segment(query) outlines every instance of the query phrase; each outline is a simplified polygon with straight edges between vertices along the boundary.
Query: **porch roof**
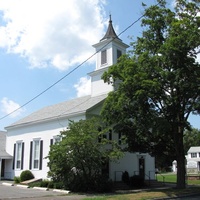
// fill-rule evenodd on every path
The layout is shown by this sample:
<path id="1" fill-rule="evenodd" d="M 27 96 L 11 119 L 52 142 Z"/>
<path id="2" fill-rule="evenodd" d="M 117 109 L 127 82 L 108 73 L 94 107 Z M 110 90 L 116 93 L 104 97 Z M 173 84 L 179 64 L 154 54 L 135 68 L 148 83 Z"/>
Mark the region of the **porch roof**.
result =
<path id="1" fill-rule="evenodd" d="M 4 150 L 0 150 L 0 159 L 12 159 L 14 157 L 12 156 L 5 151 Z"/>

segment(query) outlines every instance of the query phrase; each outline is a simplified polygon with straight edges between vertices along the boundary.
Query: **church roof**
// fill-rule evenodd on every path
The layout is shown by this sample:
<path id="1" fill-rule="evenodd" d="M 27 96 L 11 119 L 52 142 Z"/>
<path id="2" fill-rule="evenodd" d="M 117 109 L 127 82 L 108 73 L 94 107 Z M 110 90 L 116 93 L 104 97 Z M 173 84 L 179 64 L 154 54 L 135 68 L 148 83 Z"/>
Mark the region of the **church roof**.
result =
<path id="1" fill-rule="evenodd" d="M 99 41 L 102 41 L 106 39 L 112 39 L 110 38 L 114 39 L 116 38 L 120 40 L 122 39 L 118 38 L 117 34 L 116 34 L 112 24 L 111 16 L 110 14 L 110 18 L 108 28 L 106 33 L 102 39 Z"/>
<path id="2" fill-rule="evenodd" d="M 53 105 L 45 107 L 41 109 L 14 123 L 7 127 L 5 128 L 7 129 L 12 128 L 16 126 L 20 126 L 47 121 L 59 118 L 61 118 L 79 114 L 84 113 L 95 106 L 103 101 L 107 97 L 107 93 L 102 95 L 91 97 L 90 95 L 74 99 L 60 103 Z"/>

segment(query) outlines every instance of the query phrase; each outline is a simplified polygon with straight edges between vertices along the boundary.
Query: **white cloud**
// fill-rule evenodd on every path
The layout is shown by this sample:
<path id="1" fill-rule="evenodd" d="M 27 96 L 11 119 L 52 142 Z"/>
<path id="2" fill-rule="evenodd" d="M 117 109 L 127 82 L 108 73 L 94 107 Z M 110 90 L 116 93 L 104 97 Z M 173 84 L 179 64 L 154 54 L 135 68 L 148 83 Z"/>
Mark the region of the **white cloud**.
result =
<path id="1" fill-rule="evenodd" d="M 81 77 L 78 83 L 74 85 L 75 90 L 76 88 L 77 93 L 77 97 L 85 96 L 91 94 L 91 81 L 90 77 L 88 80 L 87 77 Z"/>
<path id="2" fill-rule="evenodd" d="M 172 6 L 174 8 L 176 5 L 176 0 L 172 0 L 171 4 L 171 8 Z"/>
<path id="3" fill-rule="evenodd" d="M 75 64 L 79 64 L 90 55 L 94 52 L 94 51 L 91 45 L 99 41 L 99 40 L 103 35 L 105 22 L 103 6 L 106 0 L 43 0 L 0 0 L 0 10 L 2 18 L 0 21 L 2 21 L 0 28 L 0 47 L 7 49 L 8 53 L 15 53 L 27 58 L 29 60 L 32 67 L 45 67 L 52 65 L 60 70 L 64 70 Z"/>
<path id="4" fill-rule="evenodd" d="M 8 99 L 9 98 L 4 97 L 1 101 L 1 110 L 4 114 L 5 112 L 5 115 L 12 113 L 10 116 L 13 118 L 18 116 L 21 115 L 22 112 L 24 112 L 24 109 L 20 108 L 20 105 L 13 101 Z M 21 109 L 18 109 L 19 108 Z M 13 112 L 14 111 L 16 112 Z"/>

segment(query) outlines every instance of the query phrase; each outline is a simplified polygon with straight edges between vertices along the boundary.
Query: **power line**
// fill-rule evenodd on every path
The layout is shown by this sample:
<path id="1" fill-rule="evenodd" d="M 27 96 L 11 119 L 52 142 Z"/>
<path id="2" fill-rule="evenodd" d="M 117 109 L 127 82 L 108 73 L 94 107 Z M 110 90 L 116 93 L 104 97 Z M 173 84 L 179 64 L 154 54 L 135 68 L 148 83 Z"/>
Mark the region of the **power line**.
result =
<path id="1" fill-rule="evenodd" d="M 16 109 L 0 118 L 0 120 L 1 120 L 7 117 L 24 107 L 33 101 L 46 92 L 53 87 L 58 83 L 64 79 L 75 71 L 79 68 L 94 56 L 108 45 L 114 40 L 117 38 L 115 37 L 113 38 L 111 39 L 113 40 L 111 40 L 101 48 L 86 59 L 83 62 L 78 65 L 64 76 L 55 82 L 44 90 L 34 97 Z M 130 28 L 139 21 L 146 15 L 144 14 L 142 15 L 136 20 L 121 32 L 116 36 L 118 37 L 128 30 Z M 158 2 L 157 6 L 159 4 Z"/>

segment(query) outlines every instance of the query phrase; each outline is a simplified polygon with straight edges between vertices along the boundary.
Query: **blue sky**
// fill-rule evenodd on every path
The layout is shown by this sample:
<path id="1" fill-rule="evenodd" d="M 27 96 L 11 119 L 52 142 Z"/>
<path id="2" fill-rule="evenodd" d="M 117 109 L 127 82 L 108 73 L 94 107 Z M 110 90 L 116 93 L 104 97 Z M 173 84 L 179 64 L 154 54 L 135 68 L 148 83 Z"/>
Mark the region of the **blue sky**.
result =
<path id="1" fill-rule="evenodd" d="M 95 52 L 92 45 L 97 43 L 104 35 L 107 27 L 109 16 L 111 13 L 113 24 L 118 35 L 143 14 L 142 2 L 148 5 L 156 4 L 156 0 L 72 0 L 0 0 L 0 92 L 0 119 L 0 130 L 4 130 L 5 127 L 35 111 L 45 106 L 54 104 L 81 96 L 86 95 L 90 93 L 90 80 L 87 74 L 95 69 L 95 56 L 68 76 L 67 74 Z M 142 33 L 142 29 L 139 21 L 119 37 L 127 44 L 131 43 L 130 36 L 134 39 Z M 2 118 L 14 110 L 28 102 L 64 76 L 66 76 L 63 80 L 31 102 L 11 115 Z M 191 117 L 190 121 L 194 128 L 200 128 L 199 117 Z M 174 1 L 168 0 L 168 5 L 172 6 Z"/>

